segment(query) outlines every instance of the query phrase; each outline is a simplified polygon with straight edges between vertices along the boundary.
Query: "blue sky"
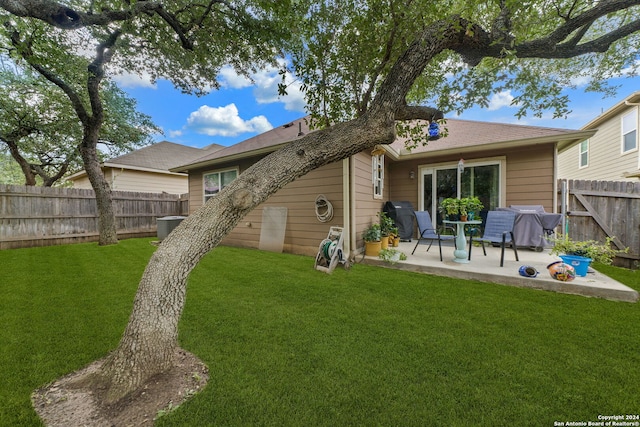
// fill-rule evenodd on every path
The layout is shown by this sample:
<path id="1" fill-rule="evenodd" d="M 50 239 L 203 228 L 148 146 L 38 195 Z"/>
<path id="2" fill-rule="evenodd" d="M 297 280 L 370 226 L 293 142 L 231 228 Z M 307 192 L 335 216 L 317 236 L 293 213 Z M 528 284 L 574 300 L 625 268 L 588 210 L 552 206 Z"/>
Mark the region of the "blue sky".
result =
<path id="1" fill-rule="evenodd" d="M 155 123 L 163 129 L 164 135 L 155 136 L 156 141 L 166 140 L 194 147 L 203 147 L 213 143 L 228 146 L 304 116 L 304 101 L 297 82 L 289 75 L 289 95 L 280 98 L 277 93 L 277 84 L 281 80 L 276 69 L 268 69 L 254 75 L 252 82 L 225 68 L 220 75 L 221 88 L 201 97 L 183 94 L 173 88 L 169 82 L 162 80 L 153 85 L 145 78 L 120 76 L 116 80 L 129 95 L 137 100 L 139 111 L 151 116 Z M 517 109 L 510 106 L 511 96 L 508 92 L 496 95 L 487 109 L 473 108 L 456 117 L 449 114 L 449 118 L 574 129 L 578 129 L 635 91 L 640 90 L 640 77 L 614 79 L 613 84 L 621 86 L 615 97 L 605 97 L 598 93 L 585 93 L 583 88 L 569 91 L 571 112 L 567 119 L 552 119 L 550 114 L 542 118 L 528 117 L 518 120 L 514 115 Z"/>

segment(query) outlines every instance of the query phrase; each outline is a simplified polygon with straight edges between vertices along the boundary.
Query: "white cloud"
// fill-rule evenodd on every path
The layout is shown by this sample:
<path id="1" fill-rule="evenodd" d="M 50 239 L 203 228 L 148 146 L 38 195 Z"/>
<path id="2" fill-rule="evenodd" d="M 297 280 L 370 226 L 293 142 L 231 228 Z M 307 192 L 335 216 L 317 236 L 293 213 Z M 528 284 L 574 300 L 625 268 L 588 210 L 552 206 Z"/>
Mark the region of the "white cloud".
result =
<path id="1" fill-rule="evenodd" d="M 278 94 L 278 84 L 282 82 L 282 78 L 276 71 L 272 73 L 262 73 L 255 76 L 256 84 L 254 90 L 254 95 L 258 104 L 266 104 L 278 102 L 283 103 L 286 110 L 291 111 L 304 111 L 305 103 L 304 95 L 301 89 L 301 84 L 289 72 L 285 76 L 285 83 L 287 86 L 287 95 L 282 96 Z"/>
<path id="2" fill-rule="evenodd" d="M 168 132 L 168 136 L 172 138 L 178 138 L 182 136 L 183 135 L 183 131 L 181 130 L 171 130 L 169 131 Z"/>
<path id="3" fill-rule="evenodd" d="M 187 127 L 195 132 L 213 136 L 233 137 L 247 132 L 256 133 L 263 133 L 273 128 L 265 116 L 257 116 L 245 121 L 239 116 L 237 106 L 233 103 L 226 106 L 217 108 L 204 105 L 200 107 L 197 111 L 192 112 L 187 120 Z"/>
<path id="4" fill-rule="evenodd" d="M 287 95 L 281 97 L 278 93 L 278 84 L 282 81 L 282 77 L 279 73 L 279 68 L 275 67 L 268 67 L 251 75 L 251 80 L 238 74 L 229 65 L 221 69 L 219 75 L 220 84 L 223 88 L 238 89 L 249 87 L 253 87 L 253 94 L 256 100 L 260 104 L 269 104 L 279 102 L 283 103 L 286 110 L 304 112 L 305 102 L 304 95 L 301 89 L 301 85 L 291 73 L 287 72 L 285 76 L 285 84 L 287 84 Z"/>
<path id="5" fill-rule="evenodd" d="M 494 111 L 500 109 L 504 107 L 510 107 L 512 102 L 514 98 L 511 94 L 511 91 L 506 91 L 496 94 L 492 95 L 489 101 L 488 111 Z"/>
<path id="6" fill-rule="evenodd" d="M 252 84 L 251 80 L 244 76 L 240 75 L 230 66 L 225 66 L 219 71 L 218 75 L 218 79 L 221 86 L 223 88 L 240 89 L 251 86 Z"/>
<path id="7" fill-rule="evenodd" d="M 131 73 L 123 73 L 121 74 L 114 75 L 113 79 L 120 87 L 125 88 L 143 87 L 148 88 L 156 89 L 158 87 L 151 82 L 151 78 L 149 74 L 144 74 L 140 75 Z"/>

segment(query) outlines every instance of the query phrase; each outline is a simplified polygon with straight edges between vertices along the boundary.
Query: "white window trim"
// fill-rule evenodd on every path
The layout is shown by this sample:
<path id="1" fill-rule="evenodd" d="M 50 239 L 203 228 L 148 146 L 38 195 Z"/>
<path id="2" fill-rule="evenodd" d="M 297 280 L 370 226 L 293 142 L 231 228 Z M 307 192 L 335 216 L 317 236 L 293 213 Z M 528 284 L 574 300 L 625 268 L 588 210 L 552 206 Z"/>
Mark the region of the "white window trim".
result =
<path id="1" fill-rule="evenodd" d="M 634 108 L 627 113 L 622 115 L 620 120 L 621 137 L 620 144 L 621 150 L 621 154 L 626 154 L 634 152 L 638 150 L 639 129 L 638 128 L 638 108 Z M 630 116 L 635 120 L 635 128 L 628 132 L 627 133 L 633 132 L 635 129 L 636 137 L 635 146 L 631 149 L 625 151 L 624 142 L 624 135 L 625 137 L 624 128 L 624 119 Z"/>
<path id="2" fill-rule="evenodd" d="M 384 192 L 384 154 L 377 155 L 372 155 L 372 187 L 373 195 L 374 199 L 382 199 Z"/>
<path id="3" fill-rule="evenodd" d="M 205 176 L 211 174 L 216 173 L 221 174 L 226 172 L 235 171 L 236 173 L 236 180 L 240 173 L 239 168 L 237 167 L 231 167 L 233 168 L 228 168 L 212 170 L 207 171 L 202 173 L 202 181 L 203 199 L 203 203 L 206 203 L 208 199 L 205 193 Z M 208 197 L 211 198 L 211 197 L 215 197 L 215 195 L 209 195 Z"/>
<path id="4" fill-rule="evenodd" d="M 506 199 L 506 156 L 493 157 L 481 158 L 465 161 L 465 167 L 471 167 L 493 165 L 498 165 L 499 169 L 499 176 L 500 182 L 498 206 L 503 206 Z M 424 199 L 423 176 L 424 173 L 432 173 L 438 169 L 450 169 L 458 167 L 458 162 L 441 162 L 443 163 L 424 164 L 418 165 L 419 176 L 418 189 L 418 199 L 420 207 L 424 206 Z M 455 197 L 459 197 L 460 186 L 458 182 L 458 195 Z"/>
<path id="5" fill-rule="evenodd" d="M 590 148 L 590 140 L 587 139 L 579 144 L 578 145 L 578 168 L 581 169 L 585 168 L 589 166 Z M 587 158 L 586 163 L 582 165 L 582 155 L 586 153 Z M 586 142 L 586 150 L 582 152 L 582 146 L 583 142 Z"/>

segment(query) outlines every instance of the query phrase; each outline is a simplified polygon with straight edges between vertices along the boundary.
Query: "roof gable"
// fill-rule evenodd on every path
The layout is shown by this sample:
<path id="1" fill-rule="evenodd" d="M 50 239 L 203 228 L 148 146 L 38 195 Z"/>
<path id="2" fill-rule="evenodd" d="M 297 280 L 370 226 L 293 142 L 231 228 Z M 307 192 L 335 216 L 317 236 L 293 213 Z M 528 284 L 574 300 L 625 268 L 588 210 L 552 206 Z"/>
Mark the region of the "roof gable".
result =
<path id="1" fill-rule="evenodd" d="M 612 119 L 633 106 L 637 106 L 640 102 L 640 91 L 636 91 L 591 121 L 581 128 L 584 129 L 594 129 L 600 126 L 605 122 Z"/>

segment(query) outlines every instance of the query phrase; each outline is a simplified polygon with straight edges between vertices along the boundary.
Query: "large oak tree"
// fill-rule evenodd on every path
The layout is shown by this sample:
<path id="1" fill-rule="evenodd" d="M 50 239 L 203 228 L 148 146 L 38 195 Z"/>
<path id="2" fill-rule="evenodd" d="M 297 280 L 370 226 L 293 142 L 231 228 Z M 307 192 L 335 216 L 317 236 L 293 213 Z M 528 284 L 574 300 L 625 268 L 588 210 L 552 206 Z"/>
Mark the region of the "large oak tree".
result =
<path id="1" fill-rule="evenodd" d="M 82 169 L 82 163 L 78 149 L 83 134 L 82 127 L 65 94 L 55 85 L 28 69 L 22 69 L 11 63 L 4 63 L 0 68 L 0 145 L 4 144 L 24 176 L 23 183 L 28 186 L 39 185 L 52 186 L 65 176 Z M 150 138 L 151 134 L 160 132 L 148 116 L 136 111 L 136 101 L 128 96 L 112 82 L 106 82 L 102 85 L 101 96 L 105 105 L 105 121 L 99 132 L 100 150 L 98 154 L 101 161 L 106 158 L 118 156 L 152 142 Z M 72 67 L 75 61 L 68 57 L 67 66 Z"/>
<path id="2" fill-rule="evenodd" d="M 291 1 L 291 8 L 298 8 L 298 23 L 285 23 L 300 38 L 290 49 L 297 73 L 304 82 L 315 121 L 323 128 L 289 144 L 251 167 L 198 211 L 189 216 L 159 247 L 147 266 L 140 283 L 130 320 L 119 345 L 103 362 L 92 384 L 106 387 L 105 401 L 117 401 L 140 387 L 152 376 L 170 369 L 178 335 L 178 323 L 183 309 L 188 275 L 203 256 L 217 246 L 248 212 L 288 183 L 318 167 L 395 140 L 397 122 L 415 119 L 433 120 L 442 111 L 461 110 L 473 104 L 486 104 L 489 96 L 498 90 L 513 89 L 522 112 L 538 113 L 549 108 L 561 116 L 567 110 L 561 89 L 582 77 L 590 78 L 593 89 L 603 89 L 601 79 L 637 68 L 640 22 L 640 0 L 547 0 L 443 1 L 400 0 L 376 1 L 354 0 L 311 2 Z M 108 25 L 114 19 L 112 10 L 88 15 L 69 9 L 18 7 L 14 1 L 0 0 L 0 5 L 15 15 L 33 17 L 58 27 Z M 135 2 L 135 7 L 147 7 L 153 2 Z M 420 106 L 424 101 L 432 101 L 429 107 Z M 26 1 L 30 5 L 50 2 Z"/>
<path id="3" fill-rule="evenodd" d="M 105 117 L 105 105 L 100 93 L 106 75 L 115 69 L 119 72 L 145 73 L 155 79 L 162 76 L 184 91 L 200 94 L 217 86 L 216 75 L 222 66 L 230 64 L 240 73 L 248 73 L 257 65 L 273 61 L 285 26 L 271 24 L 274 11 L 286 7 L 286 2 L 272 2 L 257 0 L 231 1 L 219 0 L 134 1 L 104 0 L 92 1 L 2 0 L 0 14 L 3 25 L 0 40 L 1 45 L 15 61 L 22 61 L 59 88 L 66 94 L 81 125 L 83 134 L 79 149 L 85 170 L 95 192 L 99 216 L 99 245 L 117 243 L 116 225 L 110 186 L 101 171 L 97 147 Z M 84 76 L 80 81 L 66 62 L 77 55 L 84 57 Z"/>

